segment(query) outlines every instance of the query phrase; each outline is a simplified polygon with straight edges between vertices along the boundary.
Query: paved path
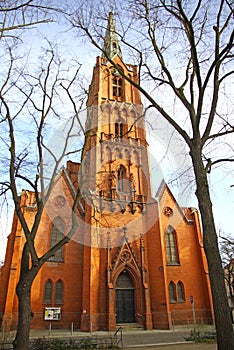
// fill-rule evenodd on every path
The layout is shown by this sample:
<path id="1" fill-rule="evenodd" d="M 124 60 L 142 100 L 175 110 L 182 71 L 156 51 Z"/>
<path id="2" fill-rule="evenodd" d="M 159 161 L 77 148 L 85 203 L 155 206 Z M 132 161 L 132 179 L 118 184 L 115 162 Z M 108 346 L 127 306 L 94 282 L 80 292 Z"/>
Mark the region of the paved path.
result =
<path id="1" fill-rule="evenodd" d="M 184 327 L 179 327 L 174 330 L 163 330 L 154 330 L 150 331 L 140 330 L 127 330 L 123 329 L 123 349 L 130 350 L 150 350 L 154 349 L 169 350 L 217 350 L 216 344 L 212 344 L 202 343 L 197 344 L 185 341 L 185 337 L 189 337 L 191 329 Z M 100 332 L 86 333 L 74 331 L 73 337 L 96 336 L 101 336 L 112 335 L 114 333 L 98 331 Z M 71 335 L 69 331 L 52 330 L 50 336 L 55 337 L 70 337 Z M 31 337 L 34 338 L 46 336 L 47 338 L 49 335 L 48 331 L 31 331 Z M 205 326 L 202 330 L 213 330 L 213 327 L 209 326 Z"/>
<path id="2" fill-rule="evenodd" d="M 150 331 L 138 331 L 127 332 L 123 331 L 123 343 L 124 349 L 135 350 L 155 349 L 168 350 L 168 349 L 175 350 L 204 350 L 216 350 L 217 348 L 216 344 L 210 344 L 204 343 L 196 344 L 186 341 L 185 338 L 189 336 L 191 330 L 185 329 L 180 330 L 172 331 L 160 331 L 156 330 Z"/>
<path id="3" fill-rule="evenodd" d="M 154 330 L 150 331 L 140 330 L 127 330 L 123 329 L 123 349 L 130 350 L 150 350 L 154 349 L 169 350 L 217 350 L 216 344 L 199 343 L 197 344 L 185 341 L 185 337 L 189 337 L 191 329 L 184 327 L 179 327 L 174 330 L 167 331 L 165 330 Z M 113 336 L 114 332 L 93 332 L 92 334 L 75 331 L 71 336 L 71 332 L 62 330 L 52 330 L 50 333 L 49 330 L 31 330 L 30 335 L 31 338 L 41 338 L 43 337 L 48 338 L 52 337 L 55 338 L 80 337 L 91 336 L 95 337 L 106 336 Z M 203 331 L 213 330 L 213 327 L 208 326 L 201 329 Z M 14 336 L 13 331 L 10 337 Z"/>

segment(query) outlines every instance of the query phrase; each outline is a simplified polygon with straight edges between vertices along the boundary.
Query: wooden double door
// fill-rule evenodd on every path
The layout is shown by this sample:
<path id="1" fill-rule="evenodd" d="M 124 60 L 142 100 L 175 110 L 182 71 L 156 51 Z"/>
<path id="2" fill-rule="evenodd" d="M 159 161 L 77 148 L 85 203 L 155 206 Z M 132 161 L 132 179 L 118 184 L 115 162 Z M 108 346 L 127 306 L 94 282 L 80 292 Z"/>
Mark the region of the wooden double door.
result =
<path id="1" fill-rule="evenodd" d="M 127 273 L 128 272 L 124 272 L 119 275 L 116 285 L 116 323 L 134 323 L 135 321 L 135 313 L 134 292 L 134 286 L 131 279 Z"/>

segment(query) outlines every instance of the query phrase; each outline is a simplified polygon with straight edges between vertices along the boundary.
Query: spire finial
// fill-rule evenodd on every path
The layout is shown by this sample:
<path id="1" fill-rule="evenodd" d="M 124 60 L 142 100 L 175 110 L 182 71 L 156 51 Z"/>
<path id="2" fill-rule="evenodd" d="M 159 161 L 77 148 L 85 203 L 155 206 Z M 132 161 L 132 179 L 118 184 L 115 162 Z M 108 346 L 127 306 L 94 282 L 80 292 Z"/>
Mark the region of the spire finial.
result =
<path id="1" fill-rule="evenodd" d="M 119 41 L 119 38 L 117 33 L 114 19 L 112 10 L 111 12 L 110 10 L 108 20 L 108 24 L 105 37 L 104 40 L 104 51 L 106 51 L 108 55 L 111 59 L 117 54 L 122 59 L 123 59 Z"/>

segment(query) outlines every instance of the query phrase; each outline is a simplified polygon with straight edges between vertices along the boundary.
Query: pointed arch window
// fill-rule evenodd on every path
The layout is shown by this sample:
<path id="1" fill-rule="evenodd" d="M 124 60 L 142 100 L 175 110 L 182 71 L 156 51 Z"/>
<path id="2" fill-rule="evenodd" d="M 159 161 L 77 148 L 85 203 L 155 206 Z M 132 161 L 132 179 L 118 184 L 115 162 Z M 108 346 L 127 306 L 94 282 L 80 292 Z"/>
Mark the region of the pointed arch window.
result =
<path id="1" fill-rule="evenodd" d="M 180 280 L 177 285 L 177 290 L 178 302 L 185 302 L 185 297 L 184 286 L 182 282 Z"/>
<path id="2" fill-rule="evenodd" d="M 58 304 L 59 304 L 63 303 L 63 292 L 64 286 L 63 288 L 63 283 L 60 279 L 56 284 L 55 291 L 55 303 Z"/>
<path id="3" fill-rule="evenodd" d="M 53 285 L 51 280 L 48 280 L 45 285 L 44 290 L 44 295 L 43 302 L 46 304 L 51 304 L 52 302 L 52 291 Z"/>
<path id="4" fill-rule="evenodd" d="M 50 246 L 51 248 L 55 246 L 59 241 L 61 241 L 64 235 L 64 225 L 65 227 L 63 220 L 59 217 L 57 217 L 53 222 L 51 232 L 51 242 Z M 63 249 L 62 247 L 56 251 L 53 257 L 50 258 L 50 261 L 63 261 Z"/>
<path id="5" fill-rule="evenodd" d="M 172 280 L 169 284 L 168 288 L 169 298 L 170 303 L 176 303 L 176 287 L 174 282 Z"/>
<path id="6" fill-rule="evenodd" d="M 179 263 L 178 253 L 177 249 L 176 238 L 176 234 L 175 230 L 171 227 L 169 226 L 166 231 L 166 249 L 167 259 L 167 263 L 171 265 L 178 265 Z"/>
<path id="7" fill-rule="evenodd" d="M 121 165 L 118 171 L 118 191 L 121 192 L 125 192 L 126 189 L 125 188 L 126 171 L 125 167 Z"/>

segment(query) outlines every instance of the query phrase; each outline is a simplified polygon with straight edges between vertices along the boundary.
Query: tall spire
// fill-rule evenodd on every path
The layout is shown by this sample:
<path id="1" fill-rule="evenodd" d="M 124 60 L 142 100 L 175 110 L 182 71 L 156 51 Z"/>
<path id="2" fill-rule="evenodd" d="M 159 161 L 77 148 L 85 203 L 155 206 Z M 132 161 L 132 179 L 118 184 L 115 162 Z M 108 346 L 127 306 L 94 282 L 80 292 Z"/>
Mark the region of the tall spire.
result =
<path id="1" fill-rule="evenodd" d="M 112 59 L 116 53 L 122 60 L 123 58 L 120 46 L 119 39 L 116 29 L 112 11 L 109 14 L 107 30 L 106 29 L 106 34 L 104 40 L 104 49 L 107 53 L 110 58 Z"/>

